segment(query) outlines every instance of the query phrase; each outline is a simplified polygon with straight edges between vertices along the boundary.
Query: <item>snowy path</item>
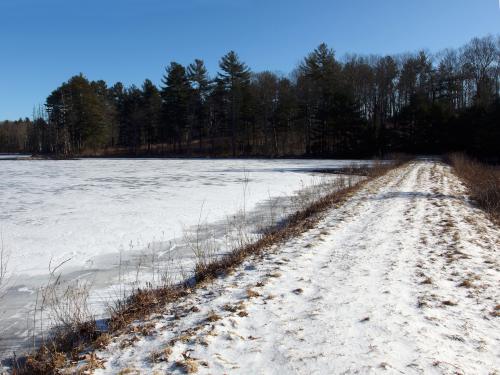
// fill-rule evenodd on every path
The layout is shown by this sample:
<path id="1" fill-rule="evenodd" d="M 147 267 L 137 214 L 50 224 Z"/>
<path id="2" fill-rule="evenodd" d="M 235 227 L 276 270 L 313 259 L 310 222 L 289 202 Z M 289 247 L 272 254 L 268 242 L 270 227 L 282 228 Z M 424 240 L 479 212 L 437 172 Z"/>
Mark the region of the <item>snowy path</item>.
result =
<path id="1" fill-rule="evenodd" d="M 429 161 L 419 161 L 396 170 L 368 184 L 341 207 L 331 210 L 314 229 L 267 253 L 263 259 L 249 260 L 233 274 L 194 293 L 177 305 L 168 306 L 164 314 L 139 323 L 130 333 L 114 339 L 107 349 L 97 353 L 106 368 L 97 370 L 95 374 L 126 373 L 184 373 L 189 368 L 203 374 L 328 374 L 377 373 L 495 374 L 500 370 L 500 270 L 498 253 L 500 232 L 480 211 L 469 204 L 462 185 L 447 166 Z"/>

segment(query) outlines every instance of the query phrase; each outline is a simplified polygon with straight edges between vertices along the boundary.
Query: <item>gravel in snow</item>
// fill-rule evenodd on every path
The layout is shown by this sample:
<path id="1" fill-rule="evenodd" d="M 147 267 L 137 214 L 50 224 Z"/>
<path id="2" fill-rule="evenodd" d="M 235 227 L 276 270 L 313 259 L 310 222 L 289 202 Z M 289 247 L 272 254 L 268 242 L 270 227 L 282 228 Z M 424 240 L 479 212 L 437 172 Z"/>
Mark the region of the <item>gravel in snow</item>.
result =
<path id="1" fill-rule="evenodd" d="M 103 365 L 95 374 L 135 373 L 266 374 L 434 373 L 439 374 L 495 374 L 500 370 L 500 272 L 498 254 L 500 232 L 481 211 L 471 206 L 462 184 L 444 164 L 424 160 L 411 163 L 369 183 L 340 207 L 331 210 L 315 228 L 281 246 L 271 249 L 260 259 L 250 259 L 230 275 L 195 291 L 178 303 L 166 306 L 164 314 L 153 316 L 130 327 L 130 332 L 113 339 L 107 348 L 96 353 L 94 360 Z"/>

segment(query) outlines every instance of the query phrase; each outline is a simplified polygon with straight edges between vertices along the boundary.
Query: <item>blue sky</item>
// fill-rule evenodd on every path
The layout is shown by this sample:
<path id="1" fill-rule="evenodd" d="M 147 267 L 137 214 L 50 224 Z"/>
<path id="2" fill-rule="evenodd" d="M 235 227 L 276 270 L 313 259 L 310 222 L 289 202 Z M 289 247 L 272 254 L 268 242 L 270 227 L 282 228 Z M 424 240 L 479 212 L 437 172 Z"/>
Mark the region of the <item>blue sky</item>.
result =
<path id="1" fill-rule="evenodd" d="M 449 47 L 458 47 L 474 37 L 500 33 L 500 9 L 498 0 L 36 0 L 0 0 L 0 119 L 15 119 L 21 116 L 30 116 L 34 105 L 43 103 L 49 92 L 73 75 L 82 72 L 90 79 L 103 79 L 111 84 L 117 81 L 140 85 L 146 77 L 159 84 L 165 66 L 173 59 L 185 65 L 198 57 L 204 59 L 212 74 L 216 74 L 218 58 L 233 48 L 254 71 L 267 69 L 287 73 L 295 67 L 302 57 L 323 41 L 335 49 L 340 56 L 348 52 L 386 54 L 413 51 L 424 48 L 434 52 Z"/>

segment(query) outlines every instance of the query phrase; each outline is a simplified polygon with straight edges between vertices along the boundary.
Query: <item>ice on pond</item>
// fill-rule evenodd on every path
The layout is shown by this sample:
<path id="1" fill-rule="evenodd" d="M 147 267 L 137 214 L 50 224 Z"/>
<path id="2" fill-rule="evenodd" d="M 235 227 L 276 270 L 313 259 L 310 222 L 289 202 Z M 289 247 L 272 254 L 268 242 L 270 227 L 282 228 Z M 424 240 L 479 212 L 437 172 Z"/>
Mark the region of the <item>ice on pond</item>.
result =
<path id="1" fill-rule="evenodd" d="M 44 160 L 38 161 L 6 160 L 0 161 L 0 228 L 5 246 L 10 253 L 9 268 L 18 276 L 25 274 L 34 275 L 47 273 L 49 262 L 54 264 L 70 258 L 67 267 L 100 267 L 94 263 L 95 256 L 143 246 L 152 241 L 167 240 L 181 235 L 183 227 L 195 225 L 201 214 L 210 221 L 219 220 L 243 207 L 250 210 L 259 202 L 275 196 L 288 195 L 308 184 L 314 178 L 311 170 L 319 168 L 341 167 L 352 164 L 352 161 L 311 160 L 159 159 L 84 159 L 80 160 L 56 161 Z"/>

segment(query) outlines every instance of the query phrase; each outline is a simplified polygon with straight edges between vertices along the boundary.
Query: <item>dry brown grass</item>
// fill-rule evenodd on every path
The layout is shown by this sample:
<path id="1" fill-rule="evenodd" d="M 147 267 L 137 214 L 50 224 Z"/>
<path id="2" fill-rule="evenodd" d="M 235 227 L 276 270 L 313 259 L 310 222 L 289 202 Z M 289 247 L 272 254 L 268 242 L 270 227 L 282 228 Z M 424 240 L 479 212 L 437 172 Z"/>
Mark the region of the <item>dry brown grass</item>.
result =
<path id="1" fill-rule="evenodd" d="M 184 373 L 189 374 L 197 373 L 199 368 L 198 364 L 195 360 L 190 358 L 186 358 L 186 359 L 179 361 L 176 362 L 176 365 L 182 369 Z"/>
<path id="2" fill-rule="evenodd" d="M 421 280 L 421 284 L 429 285 L 433 283 L 432 278 L 428 277 L 427 277 L 422 281 Z"/>
<path id="3" fill-rule="evenodd" d="M 156 288 L 150 287 L 135 290 L 129 297 L 124 300 L 117 301 L 114 307 L 110 309 L 110 316 L 108 320 L 107 333 L 99 331 L 94 321 L 73 327 L 70 333 L 63 330 L 53 336 L 50 341 L 28 356 L 18 367 L 13 370 L 13 375 L 35 375 L 56 374 L 72 360 L 78 359 L 78 355 L 86 345 L 98 345 L 108 339 L 100 337 L 106 334 L 111 336 L 124 332 L 133 321 L 143 319 L 162 310 L 166 304 L 187 296 L 193 292 L 193 288 L 197 288 L 219 277 L 229 274 L 246 259 L 250 256 L 258 256 L 271 247 L 280 244 L 313 228 L 327 210 L 333 207 L 338 207 L 350 197 L 353 193 L 361 188 L 371 179 L 382 176 L 390 170 L 407 162 L 407 158 L 395 158 L 393 163 L 381 162 L 376 162 L 367 174 L 367 179 L 354 183 L 350 180 L 341 188 L 330 192 L 302 206 L 299 210 L 289 217 L 285 224 L 279 227 L 270 229 L 259 239 L 253 243 L 243 244 L 226 255 L 213 259 L 209 262 L 204 259 L 196 265 L 194 272 L 195 285 L 183 283 Z M 198 371 L 198 363 L 189 358 L 176 363 L 187 373 L 194 373 Z M 271 277 L 281 277 L 280 273 L 276 272 L 266 276 Z M 266 299 L 271 299 L 275 296 L 269 295 Z"/>
<path id="4" fill-rule="evenodd" d="M 93 342 L 93 347 L 96 349 L 101 349 L 106 347 L 111 341 L 111 336 L 107 333 L 105 333 L 101 335 Z"/>
<path id="5" fill-rule="evenodd" d="M 236 305 L 225 304 L 222 308 L 224 311 L 233 312 L 233 313 L 237 311 L 238 310 L 238 306 Z"/>
<path id="6" fill-rule="evenodd" d="M 500 221 L 500 169 L 497 167 L 490 166 L 471 159 L 463 154 L 451 154 L 448 158 L 456 173 L 465 183 L 471 196 L 480 207 L 486 211 L 498 222 Z"/>
<path id="7" fill-rule="evenodd" d="M 491 316 L 494 317 L 500 317 L 500 304 L 498 305 L 496 305 L 492 311 L 490 313 Z"/>
<path id="8" fill-rule="evenodd" d="M 173 351 L 171 347 L 166 347 L 165 349 L 164 347 L 163 354 L 164 360 L 167 361 L 169 360 L 169 358 Z"/>
<path id="9" fill-rule="evenodd" d="M 251 289 L 247 289 L 246 293 L 248 298 L 250 299 L 253 298 L 259 297 L 260 295 L 259 293 Z"/>
<path id="10" fill-rule="evenodd" d="M 120 370 L 118 373 L 118 375 L 141 375 L 140 370 L 132 368 L 127 368 Z"/>
<path id="11" fill-rule="evenodd" d="M 457 285 L 460 287 L 466 288 L 470 288 L 474 287 L 474 286 L 473 282 L 469 279 L 465 279 L 467 280 L 464 280 Z"/>
<path id="12" fill-rule="evenodd" d="M 215 322 L 220 320 L 221 318 L 222 317 L 213 311 L 211 311 L 207 317 L 206 321 L 207 320 L 209 322 Z"/>

